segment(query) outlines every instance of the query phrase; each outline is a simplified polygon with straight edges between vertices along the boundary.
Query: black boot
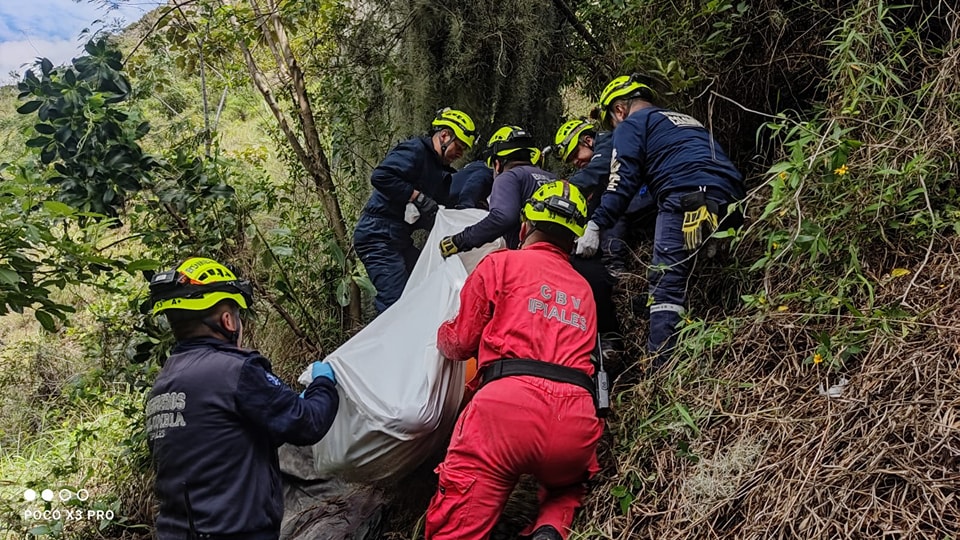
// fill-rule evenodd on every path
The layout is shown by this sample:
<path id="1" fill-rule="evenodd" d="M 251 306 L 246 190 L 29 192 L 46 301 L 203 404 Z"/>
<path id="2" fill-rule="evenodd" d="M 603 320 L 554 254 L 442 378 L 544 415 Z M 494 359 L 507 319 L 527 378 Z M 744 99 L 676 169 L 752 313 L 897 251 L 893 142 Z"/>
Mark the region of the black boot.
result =
<path id="1" fill-rule="evenodd" d="M 562 540 L 562 537 L 558 531 L 553 527 L 549 525 L 543 525 L 536 530 L 531 537 L 531 540 Z"/>

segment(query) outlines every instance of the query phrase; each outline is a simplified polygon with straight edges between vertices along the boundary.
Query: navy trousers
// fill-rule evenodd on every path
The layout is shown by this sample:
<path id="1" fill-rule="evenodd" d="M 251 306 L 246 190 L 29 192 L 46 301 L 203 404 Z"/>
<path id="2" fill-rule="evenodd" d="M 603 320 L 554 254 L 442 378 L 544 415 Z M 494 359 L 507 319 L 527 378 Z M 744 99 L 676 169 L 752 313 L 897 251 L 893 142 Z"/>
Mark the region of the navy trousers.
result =
<path id="1" fill-rule="evenodd" d="M 354 247 L 377 291 L 375 306 L 378 313 L 382 313 L 400 297 L 419 255 L 419 251 L 413 244 L 411 227 L 405 223 L 379 216 L 374 216 L 364 213 L 360 218 L 354 232 Z"/>
<path id="2" fill-rule="evenodd" d="M 680 201 L 683 196 L 698 189 L 694 188 L 689 190 L 671 192 L 659 200 L 651 262 L 648 273 L 650 308 L 648 351 L 654 355 L 653 368 L 657 369 L 668 361 L 677 341 L 677 326 L 685 309 L 688 281 L 695 262 L 696 253 L 692 253 L 685 248 L 682 228 L 684 216 Z M 707 188 L 706 197 L 716 202 L 722 213 L 734 199 L 722 191 Z M 736 217 L 720 215 L 720 230 L 735 226 Z"/>

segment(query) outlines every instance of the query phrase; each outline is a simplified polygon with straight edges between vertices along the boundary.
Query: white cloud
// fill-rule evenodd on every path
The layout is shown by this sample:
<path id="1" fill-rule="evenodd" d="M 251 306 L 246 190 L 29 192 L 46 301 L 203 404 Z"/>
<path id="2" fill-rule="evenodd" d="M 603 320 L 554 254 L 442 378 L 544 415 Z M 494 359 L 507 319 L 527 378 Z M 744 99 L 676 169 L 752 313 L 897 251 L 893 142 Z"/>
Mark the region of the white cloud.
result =
<path id="1" fill-rule="evenodd" d="M 39 38 L 25 40 L 0 42 L 0 84 L 9 84 L 20 78 L 25 71 L 30 68 L 38 57 L 47 57 L 56 65 L 68 64 L 74 57 L 78 56 L 82 48 L 82 43 L 75 39 L 53 40 L 47 40 Z M 11 78 L 9 74 L 13 71 L 17 72 L 17 78 Z"/>
<path id="2" fill-rule="evenodd" d="M 76 3 L 69 0 L 31 0 L 23 2 L 0 2 L 0 42 L 21 40 L 28 36 L 43 36 L 47 38 L 73 38 L 82 27 L 101 17 L 101 9 L 87 3 Z"/>
<path id="3" fill-rule="evenodd" d="M 93 1 L 53 0 L 0 0 L 0 84 L 10 83 L 9 73 L 12 69 L 22 73 L 21 65 L 30 64 L 39 56 L 50 58 L 54 64 L 66 63 L 76 56 L 82 44 L 79 37 L 84 29 L 96 30 L 119 23 L 129 24 L 138 20 L 148 11 L 166 2 L 162 0 L 116 0 L 118 9 L 110 10 L 105 7 L 102 0 Z"/>

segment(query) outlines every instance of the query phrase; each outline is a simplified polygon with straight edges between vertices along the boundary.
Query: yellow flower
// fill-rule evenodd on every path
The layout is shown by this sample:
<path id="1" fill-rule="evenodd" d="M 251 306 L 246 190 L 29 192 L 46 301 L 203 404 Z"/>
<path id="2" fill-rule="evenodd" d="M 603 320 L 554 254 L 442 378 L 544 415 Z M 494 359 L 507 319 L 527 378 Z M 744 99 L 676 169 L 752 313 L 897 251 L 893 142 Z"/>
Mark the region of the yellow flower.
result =
<path id="1" fill-rule="evenodd" d="M 777 242 L 773 242 L 772 244 L 772 248 L 774 249 L 778 249 L 779 248 L 779 244 Z"/>
<path id="2" fill-rule="evenodd" d="M 789 175 L 785 172 L 780 172 L 779 175 L 779 179 L 782 180 L 786 180 L 788 176 Z"/>
<path id="3" fill-rule="evenodd" d="M 814 364 L 818 364 L 822 363 L 823 359 L 822 355 L 818 352 L 814 354 L 813 358 L 813 362 Z"/>
<path id="4" fill-rule="evenodd" d="M 842 176 L 847 174 L 848 173 L 848 169 L 846 164 L 843 164 L 838 168 L 833 171 L 835 175 Z"/>
<path id="5" fill-rule="evenodd" d="M 789 307 L 786 305 L 780 305 L 779 307 L 778 305 L 777 311 L 781 312 L 785 312 L 789 310 Z"/>

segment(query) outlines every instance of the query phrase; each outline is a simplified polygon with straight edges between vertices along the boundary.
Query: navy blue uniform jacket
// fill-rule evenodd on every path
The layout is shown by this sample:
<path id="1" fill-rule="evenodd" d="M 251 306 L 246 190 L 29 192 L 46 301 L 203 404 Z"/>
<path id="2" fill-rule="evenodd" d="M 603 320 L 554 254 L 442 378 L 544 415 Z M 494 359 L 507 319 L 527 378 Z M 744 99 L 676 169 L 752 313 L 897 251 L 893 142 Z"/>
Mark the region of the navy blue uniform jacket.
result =
<path id="1" fill-rule="evenodd" d="M 314 380 L 301 398 L 273 374 L 268 360 L 255 351 L 243 350 L 214 338 L 199 338 L 178 343 L 165 363 L 150 394 L 146 412 L 148 442 L 157 473 L 155 486 L 160 500 L 160 510 L 156 522 L 157 539 L 189 539 L 189 519 L 186 501 L 188 496 L 194 528 L 199 535 L 233 535 L 242 540 L 274 539 L 278 538 L 283 510 L 283 499 L 277 449 L 283 443 L 306 445 L 319 441 L 333 423 L 340 402 L 334 383 L 322 376 Z"/>
<path id="2" fill-rule="evenodd" d="M 556 179 L 555 175 L 532 165 L 520 165 L 502 173 L 495 178 L 489 202 L 489 214 L 477 223 L 463 230 L 459 249 L 463 251 L 473 249 L 495 240 L 503 236 L 509 249 L 516 249 L 519 245 L 519 236 L 522 206 L 541 185 Z"/>
<path id="3" fill-rule="evenodd" d="M 635 112 L 617 127 L 613 134 L 613 149 L 609 185 L 591 219 L 602 229 L 611 227 L 626 210 L 633 196 L 646 184 L 653 199 L 658 202 L 671 191 L 690 191 L 702 186 L 722 190 L 732 201 L 744 198 L 741 174 L 699 121 L 687 115 L 655 107 L 648 107 Z"/>
<path id="4" fill-rule="evenodd" d="M 597 198 L 609 182 L 613 141 L 612 132 L 600 132 L 594 138 L 593 155 L 587 166 L 570 175 L 569 182 L 579 188 L 585 197 L 589 198 L 591 194 Z"/>
<path id="5" fill-rule="evenodd" d="M 494 178 L 492 169 L 488 167 L 484 161 L 478 160 L 469 163 L 452 175 L 452 182 L 449 196 L 457 208 L 488 208 L 487 200 L 491 192 Z"/>
<path id="6" fill-rule="evenodd" d="M 430 137 L 418 137 L 401 142 L 392 149 L 371 174 L 371 183 L 374 189 L 363 211 L 371 215 L 385 217 L 403 222 L 405 208 L 415 189 L 434 199 L 440 204 L 451 206 L 449 198 L 451 175 L 455 170 L 443 164 L 439 156 L 435 151 Z M 433 223 L 420 223 L 424 220 L 418 220 L 413 226 L 417 228 L 429 228 Z"/>

